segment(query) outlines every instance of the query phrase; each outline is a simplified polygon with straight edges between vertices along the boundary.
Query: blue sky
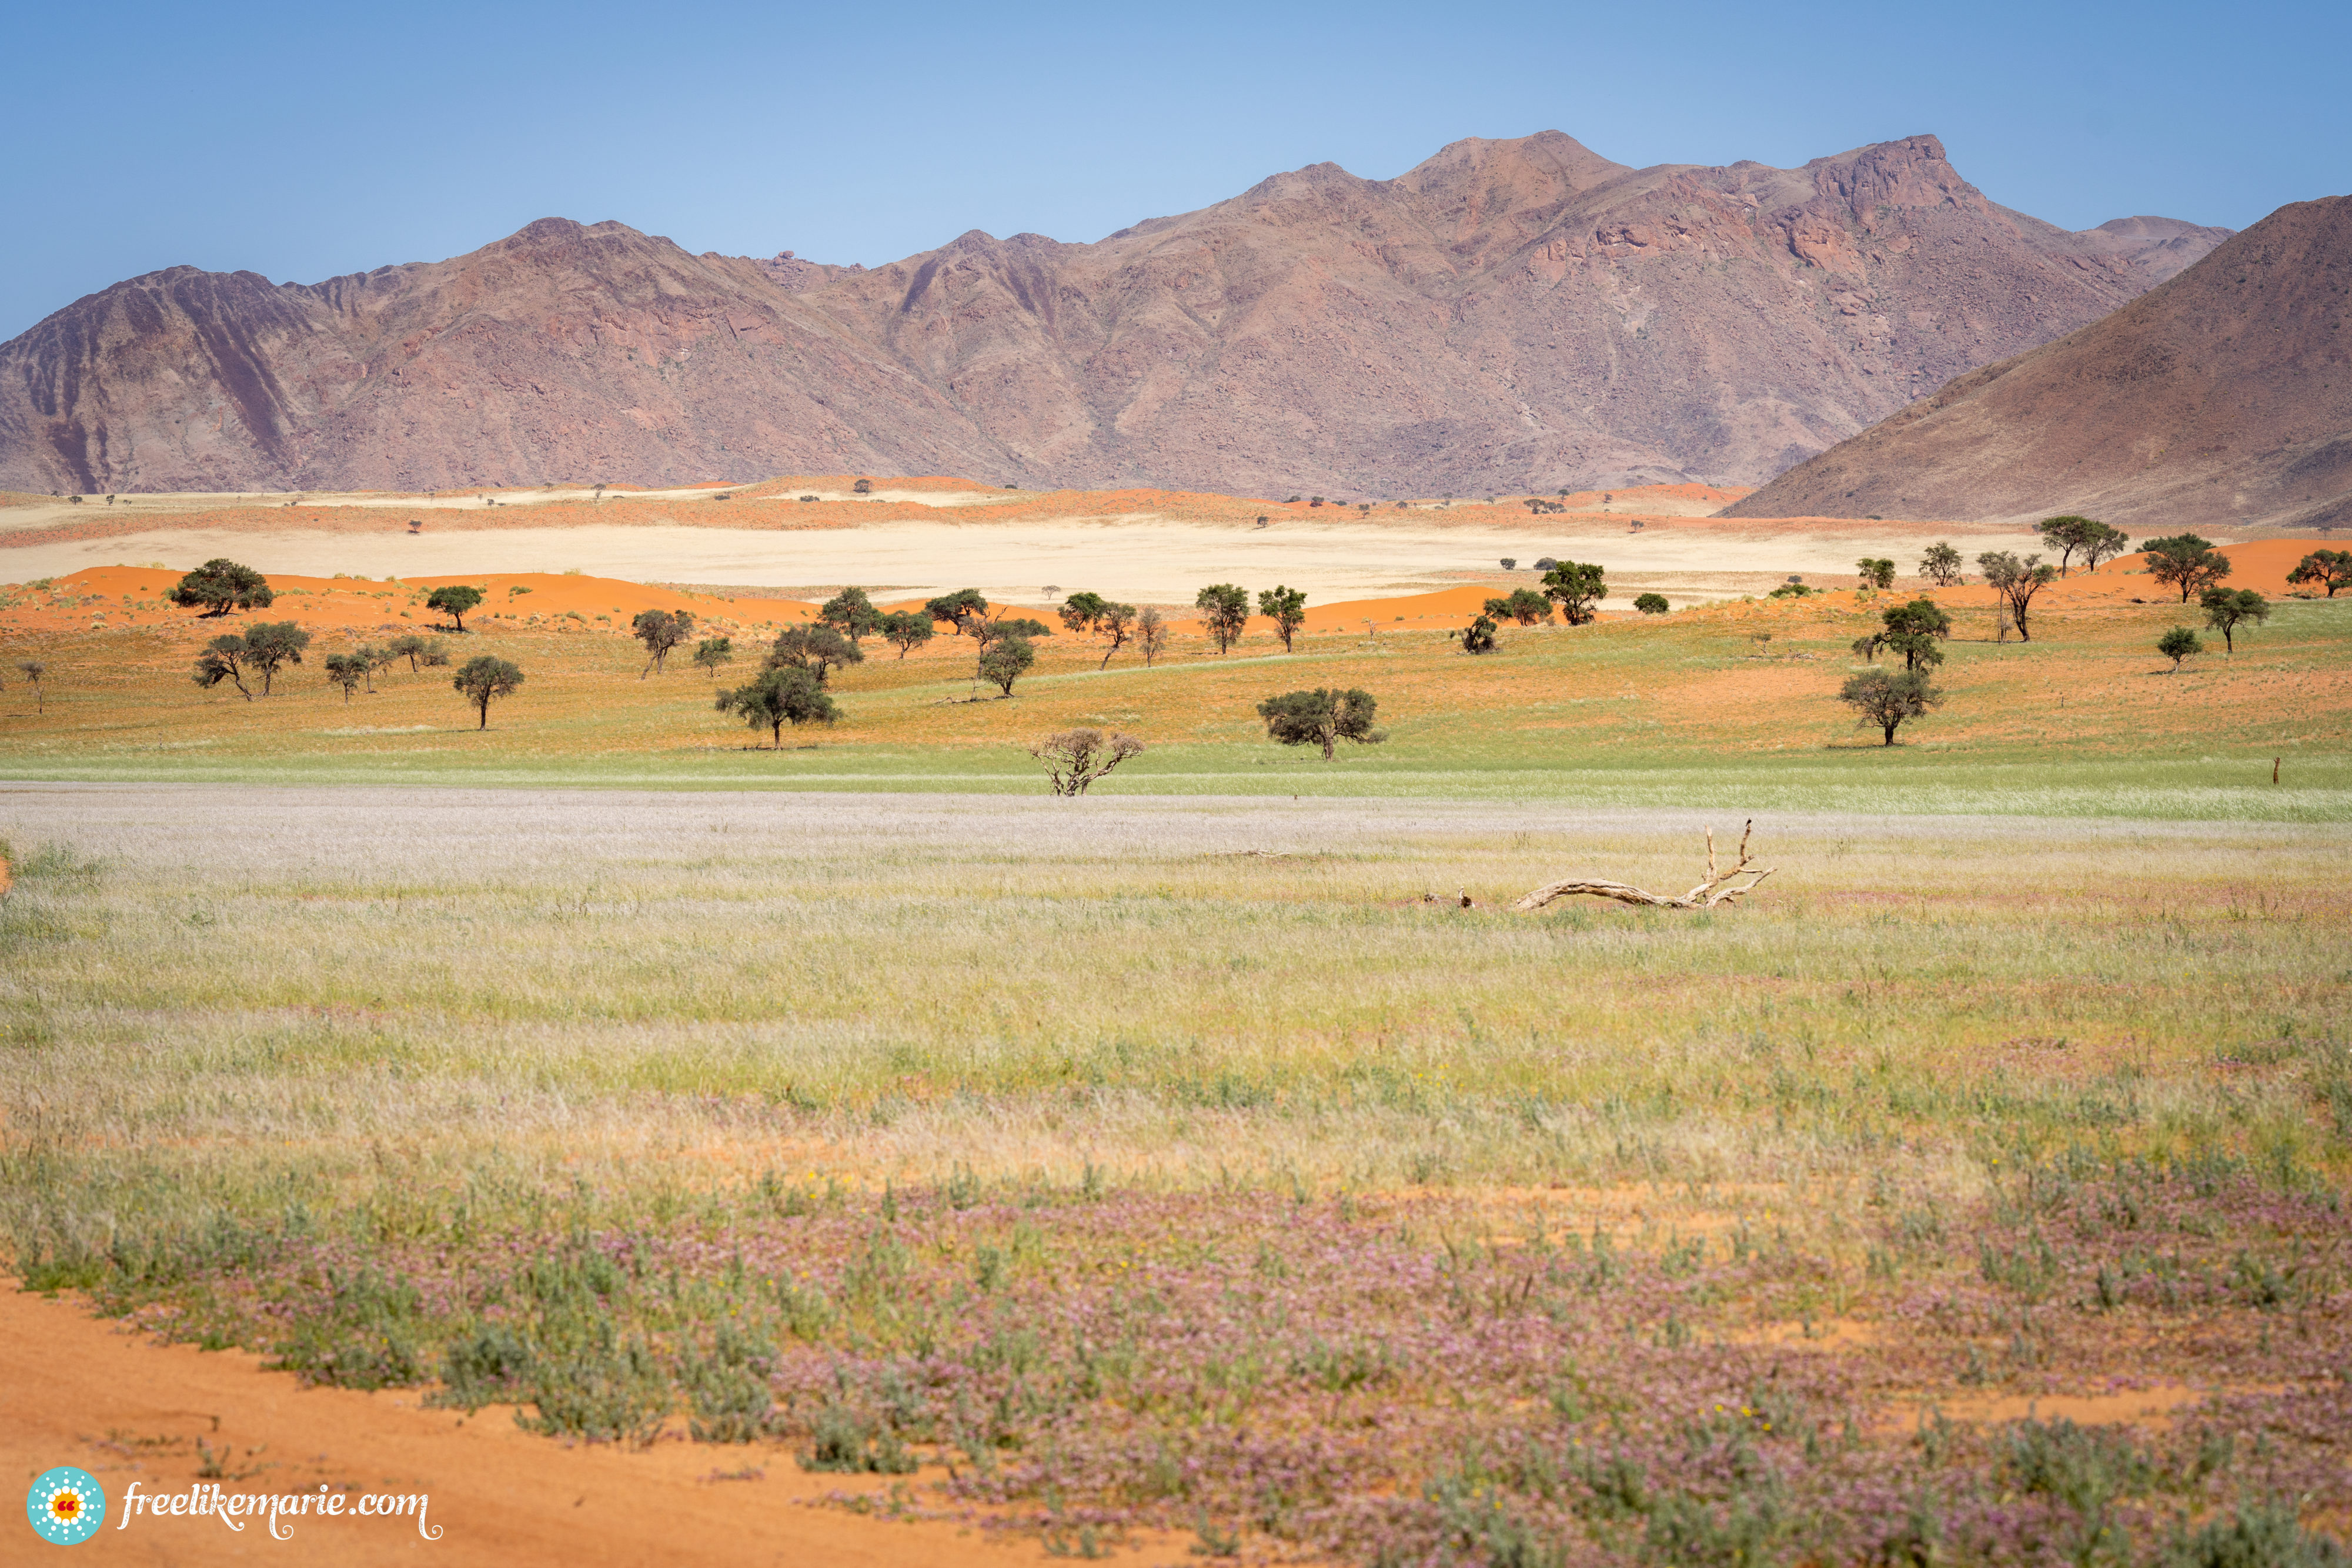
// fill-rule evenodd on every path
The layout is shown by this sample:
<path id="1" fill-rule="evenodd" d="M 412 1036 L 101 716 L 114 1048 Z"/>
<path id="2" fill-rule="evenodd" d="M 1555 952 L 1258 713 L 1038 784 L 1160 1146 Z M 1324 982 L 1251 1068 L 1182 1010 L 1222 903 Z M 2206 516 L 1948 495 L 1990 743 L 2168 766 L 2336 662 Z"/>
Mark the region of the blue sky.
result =
<path id="1" fill-rule="evenodd" d="M 1939 133 L 1959 170 L 1995 200 L 2073 228 L 2142 212 L 2242 227 L 2284 202 L 2352 191 L 2352 101 L 2340 75 L 2352 50 L 2352 5 L 1297 5 L 756 6 L 693 0 L 667 8 L 602 5 L 47 5 L 18 0 L 5 30 L 12 59 L 9 151 L 0 161 L 0 339 L 118 279 L 178 263 L 296 281 L 466 252 L 541 215 L 619 219 L 695 249 L 879 265 L 976 228 L 1079 240 L 1233 195 L 1271 172 L 1328 159 L 1364 177 L 1393 177 L 1453 139 L 1562 130 L 1622 163 L 1761 162 L 1784 165 L 1908 132 Z"/>

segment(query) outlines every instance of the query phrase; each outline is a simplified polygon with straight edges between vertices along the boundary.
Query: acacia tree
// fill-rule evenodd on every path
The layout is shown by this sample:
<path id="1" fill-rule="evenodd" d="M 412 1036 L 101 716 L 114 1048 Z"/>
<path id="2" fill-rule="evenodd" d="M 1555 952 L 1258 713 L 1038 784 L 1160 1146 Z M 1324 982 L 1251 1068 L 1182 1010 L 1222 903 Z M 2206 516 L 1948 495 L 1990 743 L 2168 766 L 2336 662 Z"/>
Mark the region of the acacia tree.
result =
<path id="1" fill-rule="evenodd" d="M 2032 641 L 2027 618 L 2030 601 L 2042 587 L 2057 578 L 2057 570 L 2041 561 L 2038 554 L 2030 554 L 2021 559 L 2011 552 L 1999 551 L 1980 553 L 1977 562 L 1987 581 L 2007 603 L 2022 641 Z"/>
<path id="2" fill-rule="evenodd" d="M 2097 530 L 2104 530 L 2106 526 L 2088 517 L 2074 515 L 2048 517 L 2038 525 L 2038 532 L 2046 548 L 2059 551 L 2061 555 L 2059 573 L 2062 577 L 2069 574 L 2072 555 L 2077 551 L 2087 549 Z"/>
<path id="3" fill-rule="evenodd" d="M 1498 646 L 1496 636 L 1498 629 L 1496 622 L 1487 615 L 1482 613 L 1460 633 L 1465 652 L 1474 654 L 1491 653 Z"/>
<path id="4" fill-rule="evenodd" d="M 1884 630 L 1875 640 L 1888 650 L 1904 655 L 1906 671 L 1916 671 L 1941 664 L 1945 656 L 1935 643 L 1950 636 L 1951 618 L 1934 601 L 1921 597 L 1906 605 L 1892 608 L 1882 612 Z"/>
<path id="5" fill-rule="evenodd" d="M 1339 738 L 1364 745 L 1378 744 L 1387 739 L 1385 732 L 1374 727 L 1377 700 L 1360 689 L 1338 690 L 1318 688 L 1291 692 L 1262 702 L 1257 708 L 1271 737 L 1286 746 L 1319 744 L 1326 761 L 1332 759 Z"/>
<path id="6" fill-rule="evenodd" d="M 1915 672 L 1895 673 L 1874 670 L 1849 676 L 1841 691 L 1839 700 L 1858 709 L 1860 727 L 1878 726 L 1883 729 L 1885 746 L 1892 747 L 1900 724 L 1922 716 L 1944 701 L 1944 693 L 1931 685 L 1926 674 Z"/>
<path id="7" fill-rule="evenodd" d="M 632 622 L 632 634 L 644 643 L 649 653 L 647 665 L 641 673 L 641 680 L 655 670 L 666 668 L 667 654 L 691 637 L 695 619 L 690 612 L 649 609 L 639 613 Z"/>
<path id="8" fill-rule="evenodd" d="M 2269 618 L 2271 608 L 2264 596 L 2252 590 L 2232 591 L 2213 586 L 2204 591 L 2200 599 L 2200 607 L 2205 611 L 2207 626 L 2223 632 L 2225 639 L 2225 657 L 2234 654 L 2234 631 L 2247 622 L 2261 623 Z"/>
<path id="9" fill-rule="evenodd" d="M 695 664 L 715 678 L 716 670 L 721 664 L 731 661 L 734 655 L 731 640 L 728 635 L 703 640 L 698 646 L 692 657 Z"/>
<path id="10" fill-rule="evenodd" d="M 1158 655 L 1166 650 L 1170 634 L 1165 617 L 1157 608 L 1147 606 L 1139 611 L 1136 618 L 1136 642 L 1146 659 L 1147 668 L 1151 668 Z"/>
<path id="11" fill-rule="evenodd" d="M 1138 616 L 1136 606 L 1108 601 L 1092 623 L 1106 639 L 1106 650 L 1097 670 L 1106 668 L 1111 656 L 1130 639 Z"/>
<path id="12" fill-rule="evenodd" d="M 882 616 L 861 588 L 849 585 L 820 607 L 817 620 L 840 631 L 854 645 L 864 636 L 880 631 Z"/>
<path id="13" fill-rule="evenodd" d="M 2163 634 L 2158 642 L 2158 652 L 2173 661 L 2169 674 L 2177 674 L 2182 660 L 2202 652 L 2202 643 L 2193 630 L 2184 626 L 2175 626 Z"/>
<path id="14" fill-rule="evenodd" d="M 1962 558 L 1955 547 L 1946 541 L 1930 546 L 1923 556 L 1919 567 L 1919 575 L 1939 587 L 1955 586 L 1962 581 Z"/>
<path id="15" fill-rule="evenodd" d="M 215 558 L 186 574 L 165 596 L 169 601 L 184 608 L 201 608 L 205 618 L 226 616 L 231 610 L 268 609 L 275 597 L 261 572 L 223 558 Z"/>
<path id="16" fill-rule="evenodd" d="M 1147 749 L 1139 739 L 1119 733 L 1106 737 L 1102 731 L 1088 727 L 1057 732 L 1028 747 L 1029 753 L 1046 769 L 1055 796 L 1072 797 L 1085 794 L 1090 785 L 1132 757 Z"/>
<path id="17" fill-rule="evenodd" d="M 194 680 L 201 688 L 211 689 L 225 680 L 232 682 L 242 695 L 250 703 L 253 695 L 243 679 L 247 647 L 245 636 L 236 633 L 227 633 L 215 638 L 195 659 Z"/>
<path id="18" fill-rule="evenodd" d="M 1024 635 L 1005 634 L 1001 636 L 981 655 L 976 667 L 976 678 L 984 678 L 998 685 L 1005 697 L 1011 697 L 1015 681 L 1033 665 L 1035 660 L 1034 649 Z"/>
<path id="19" fill-rule="evenodd" d="M 39 660 L 26 660 L 18 663 L 16 667 L 33 687 L 37 697 L 37 716 L 45 714 L 45 687 L 46 664 Z"/>
<path id="20" fill-rule="evenodd" d="M 1203 628 L 1216 643 L 1218 652 L 1222 656 L 1244 632 L 1249 614 L 1249 598 L 1246 589 L 1232 584 L 1216 584 L 1202 589 L 1196 596 L 1195 607 L 1201 611 Z"/>
<path id="21" fill-rule="evenodd" d="M 245 634 L 245 663 L 247 669 L 259 673 L 263 681 L 262 695 L 269 696 L 276 674 L 287 664 L 301 664 L 303 653 L 311 641 L 310 634 L 290 621 L 283 622 L 256 622 Z"/>
<path id="22" fill-rule="evenodd" d="M 1542 580 L 1544 596 L 1559 605 L 1563 617 L 1570 626 L 1585 624 L 1597 618 L 1596 603 L 1608 597 L 1602 565 L 1561 561 L 1549 570 Z"/>
<path id="23" fill-rule="evenodd" d="M 1894 587 L 1896 568 L 1893 560 L 1888 559 L 1864 557 L 1856 561 L 1860 587 L 1885 590 Z"/>
<path id="24" fill-rule="evenodd" d="M 1668 613 L 1670 610 L 1670 603 L 1663 595 L 1654 592 L 1646 592 L 1635 598 L 1634 607 L 1638 612 L 1646 615 L 1657 615 Z"/>
<path id="25" fill-rule="evenodd" d="M 926 603 L 925 612 L 932 622 L 948 623 L 954 626 L 958 634 L 965 633 L 971 620 L 985 615 L 990 604 L 976 589 L 964 589 L 932 599 Z"/>
<path id="26" fill-rule="evenodd" d="M 1109 604 L 1101 595 L 1088 591 L 1071 594 L 1057 612 L 1066 628 L 1073 633 L 1087 633 L 1098 625 Z"/>
<path id="27" fill-rule="evenodd" d="M 747 686 L 717 692 L 715 706 L 718 711 L 737 713 L 753 729 L 764 725 L 772 729 L 775 748 L 781 750 L 781 729 L 788 722 L 796 727 L 809 722 L 833 723 L 840 716 L 834 701 L 807 669 L 791 664 L 767 667 Z"/>
<path id="28" fill-rule="evenodd" d="M 341 686 L 347 706 L 355 689 L 361 685 L 368 673 L 368 659 L 357 652 L 351 653 L 329 654 L 323 663 L 328 682 Z"/>
<path id="29" fill-rule="evenodd" d="M 1499 623 L 1507 618 L 1525 627 L 1549 621 L 1552 612 L 1552 602 L 1542 594 L 1532 590 L 1523 588 L 1513 591 L 1508 596 L 1489 598 L 1483 606 L 1483 613 Z"/>
<path id="30" fill-rule="evenodd" d="M 462 617 L 482 602 L 484 595 L 480 589 L 468 585 L 446 585 L 431 591 L 425 602 L 428 610 L 449 616 L 455 631 L 461 634 L 465 632 Z"/>
<path id="31" fill-rule="evenodd" d="M 416 633 L 404 633 L 387 645 L 387 652 L 394 658 L 405 658 L 411 663 L 412 674 L 418 673 L 421 667 L 445 667 L 450 661 L 446 643 L 437 637 L 429 639 Z"/>
<path id="32" fill-rule="evenodd" d="M 864 662 L 862 651 L 833 627 L 822 623 L 787 627 L 774 639 L 762 668 L 788 666 L 808 670 L 820 686 L 826 684 L 832 667 Z"/>
<path id="33" fill-rule="evenodd" d="M 2210 542 L 2190 532 L 2180 535 L 2144 540 L 2141 546 L 2148 574 L 2159 582 L 2179 587 L 2182 603 L 2231 574 L 2232 568 L 2230 559 L 2213 547 Z"/>
<path id="34" fill-rule="evenodd" d="M 1303 623 L 1307 594 L 1301 591 L 1294 591 L 1278 584 L 1274 590 L 1260 591 L 1257 597 L 1259 613 L 1272 620 L 1286 653 L 1291 652 L 1294 635 Z"/>
<path id="35" fill-rule="evenodd" d="M 899 649 L 898 658 L 903 659 L 912 647 L 926 644 L 935 634 L 934 619 L 929 612 L 891 612 L 884 616 L 878 629 L 884 639 Z"/>
<path id="36" fill-rule="evenodd" d="M 2081 549 L 2086 559 L 2086 570 L 2095 573 L 2102 561 L 2124 553 L 2130 549 L 2129 538 L 2126 532 L 2101 522 L 2092 522 L 2084 531 Z"/>
<path id="37" fill-rule="evenodd" d="M 2352 585 L 2352 551 L 2320 549 L 2307 553 L 2284 580 L 2292 585 L 2308 584 L 2324 587 L 2327 597 L 2332 599 L 2339 589 Z"/>
<path id="38" fill-rule="evenodd" d="M 481 655 L 469 660 L 453 677 L 453 687 L 479 710 L 478 728 L 486 730 L 488 709 L 492 699 L 510 695 L 525 681 L 524 674 L 514 663 L 490 655 Z"/>

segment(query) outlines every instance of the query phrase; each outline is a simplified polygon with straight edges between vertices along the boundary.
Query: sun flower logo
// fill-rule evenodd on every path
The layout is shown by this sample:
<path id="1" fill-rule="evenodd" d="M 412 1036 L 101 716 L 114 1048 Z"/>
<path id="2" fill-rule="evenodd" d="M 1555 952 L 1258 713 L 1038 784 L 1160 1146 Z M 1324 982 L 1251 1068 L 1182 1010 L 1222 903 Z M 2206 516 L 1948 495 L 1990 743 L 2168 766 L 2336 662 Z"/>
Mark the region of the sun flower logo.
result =
<path id="1" fill-rule="evenodd" d="M 106 1508 L 105 1493 L 97 1479 L 84 1469 L 70 1466 L 55 1468 L 40 1475 L 27 1493 L 27 1516 L 37 1534 L 54 1543 L 73 1544 L 88 1539 L 102 1524 Z"/>

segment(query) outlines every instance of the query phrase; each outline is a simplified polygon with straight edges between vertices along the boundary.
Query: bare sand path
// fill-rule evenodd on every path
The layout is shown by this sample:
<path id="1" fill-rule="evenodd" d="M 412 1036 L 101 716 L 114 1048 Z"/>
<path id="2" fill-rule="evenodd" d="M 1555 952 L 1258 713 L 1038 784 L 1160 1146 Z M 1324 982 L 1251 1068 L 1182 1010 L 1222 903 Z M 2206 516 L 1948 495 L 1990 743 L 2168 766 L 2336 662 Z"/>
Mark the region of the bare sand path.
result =
<path id="1" fill-rule="evenodd" d="M 456 1564 L 836 1564 L 843 1568 L 919 1568 L 932 1564 L 1022 1564 L 1044 1558 L 1034 1540 L 1008 1542 L 952 1521 L 885 1521 L 810 1503 L 830 1492 L 882 1493 L 878 1479 L 805 1475 L 783 1449 L 659 1442 L 648 1450 L 561 1444 L 522 1432 L 504 1406 L 464 1413 L 420 1408 L 416 1391 L 374 1393 L 301 1386 L 291 1374 L 266 1372 L 253 1354 L 159 1344 L 89 1314 L 79 1301 L 23 1292 L 0 1279 L 0 1458 L 26 1479 L 67 1463 L 94 1473 L 108 1493 L 108 1513 L 91 1561 L 173 1563 L 376 1564 L 429 1560 Z M 425 1493 L 440 1540 L 423 1540 L 411 1519 L 304 1518 L 290 1523 L 290 1539 L 272 1540 L 259 1521 L 236 1532 L 217 1518 L 124 1518 L 126 1490 L 184 1492 L 199 1483 L 207 1451 L 217 1460 L 223 1491 Z M 27 1562 L 40 1550 L 24 1526 L 6 1523 L 0 1537 L 23 1545 L 0 1556 Z M 1137 1561 L 1181 1562 L 1181 1545 L 1154 1541 Z M 717 1471 L 762 1471 L 757 1479 L 711 1479 Z"/>

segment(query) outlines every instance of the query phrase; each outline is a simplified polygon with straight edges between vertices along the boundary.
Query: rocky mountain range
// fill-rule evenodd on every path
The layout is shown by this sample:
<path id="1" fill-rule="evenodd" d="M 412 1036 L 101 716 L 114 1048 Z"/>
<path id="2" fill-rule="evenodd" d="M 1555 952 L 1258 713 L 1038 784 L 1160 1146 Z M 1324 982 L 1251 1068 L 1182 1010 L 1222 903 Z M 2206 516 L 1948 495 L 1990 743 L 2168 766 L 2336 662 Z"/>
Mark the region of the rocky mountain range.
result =
<path id="1" fill-rule="evenodd" d="M 1801 465 L 1727 510 L 1726 516 L 2033 517 L 2076 512 L 2137 532 L 2254 527 L 2295 533 L 2352 523 L 2352 195 L 2284 206 L 2144 297 L 2062 340 L 1967 374 L 1868 431 Z"/>
<path id="2" fill-rule="evenodd" d="M 440 487 L 569 478 L 656 483 L 797 473 L 955 474 L 1025 486 L 1157 485 L 1259 495 L 1433 496 L 1686 480 L 1759 484 L 1972 370 L 2074 331 L 2179 271 L 2229 232 L 2145 217 L 2073 234 L 1995 204 L 1958 175 L 1931 135 L 1877 144 L 1785 171 L 1762 165 L 1622 167 L 1552 131 L 1517 140 L 1458 141 L 1396 180 L 1364 181 L 1328 162 L 1275 176 L 1230 201 L 1081 244 L 976 233 L 878 269 L 693 254 L 619 224 L 544 219 L 467 256 L 299 285 L 174 267 L 83 298 L 0 348 L 0 486 L 45 491 Z"/>

